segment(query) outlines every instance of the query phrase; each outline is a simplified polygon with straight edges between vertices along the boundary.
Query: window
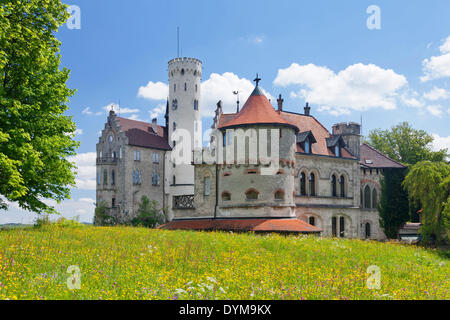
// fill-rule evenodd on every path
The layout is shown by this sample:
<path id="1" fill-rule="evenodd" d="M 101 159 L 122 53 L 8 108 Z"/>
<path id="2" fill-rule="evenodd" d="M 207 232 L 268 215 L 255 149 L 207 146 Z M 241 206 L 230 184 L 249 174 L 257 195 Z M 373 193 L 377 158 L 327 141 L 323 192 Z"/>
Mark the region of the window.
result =
<path id="1" fill-rule="evenodd" d="M 205 177 L 204 180 L 204 194 L 205 196 L 209 196 L 211 191 L 211 181 L 210 177 Z"/>
<path id="2" fill-rule="evenodd" d="M 172 110 L 176 110 L 178 108 L 178 104 L 177 99 L 174 99 L 172 102 Z"/>
<path id="3" fill-rule="evenodd" d="M 140 171 L 136 169 L 137 170 L 133 170 L 133 178 L 132 176 L 133 184 L 136 185 L 141 185 L 142 183 L 142 175 Z"/>
<path id="4" fill-rule="evenodd" d="M 231 145 L 233 141 L 233 133 L 231 130 L 227 132 L 228 140 L 228 145 Z"/>
<path id="5" fill-rule="evenodd" d="M 246 192 L 246 199 L 249 200 L 257 200 L 258 198 L 258 191 L 254 190 L 255 189 L 251 189 Z"/>
<path id="6" fill-rule="evenodd" d="M 258 174 L 258 170 L 252 169 L 250 170 L 246 170 L 248 171 L 245 173 L 250 174 L 252 175 L 253 174 Z"/>
<path id="7" fill-rule="evenodd" d="M 111 175 L 111 185 L 115 185 L 115 170 L 112 170 Z"/>
<path id="8" fill-rule="evenodd" d="M 341 175 L 340 178 L 339 182 L 340 186 L 340 195 L 341 197 L 345 197 L 345 179 L 344 175 Z"/>
<path id="9" fill-rule="evenodd" d="M 371 208 L 371 191 L 369 186 L 367 185 L 364 190 L 364 208 L 369 209 Z"/>
<path id="10" fill-rule="evenodd" d="M 332 191 L 332 195 L 333 197 L 337 197 L 337 179 L 335 175 L 332 175 L 331 187 Z"/>
<path id="11" fill-rule="evenodd" d="M 198 85 L 196 83 L 195 88 L 196 93 L 198 90 Z"/>
<path id="12" fill-rule="evenodd" d="M 173 175 L 173 185 L 176 185 L 176 177 L 177 176 Z"/>
<path id="13" fill-rule="evenodd" d="M 194 102 L 194 110 L 198 110 L 198 100 L 195 99 Z"/>
<path id="14" fill-rule="evenodd" d="M 117 158 L 117 154 L 114 150 L 114 152 L 112 152 L 112 158 L 115 159 Z"/>
<path id="15" fill-rule="evenodd" d="M 275 193 L 275 200 L 284 200 L 284 192 L 280 190 L 276 192 Z"/>
<path id="16" fill-rule="evenodd" d="M 111 143 L 113 140 L 113 136 L 111 135 L 108 136 L 108 141 Z"/>
<path id="17" fill-rule="evenodd" d="M 231 195 L 230 193 L 225 191 L 225 192 L 222 193 L 222 200 L 225 201 L 230 201 L 231 199 Z"/>
<path id="18" fill-rule="evenodd" d="M 304 172 L 301 173 L 300 182 L 300 194 L 304 196 L 306 195 L 306 176 Z"/>
<path id="19" fill-rule="evenodd" d="M 173 122 L 173 131 L 176 131 L 176 122 Z"/>
<path id="20" fill-rule="evenodd" d="M 308 221 L 310 225 L 315 226 L 315 217 L 311 216 L 309 217 L 309 221 Z"/>
<path id="21" fill-rule="evenodd" d="M 185 74 L 185 70 L 183 68 L 181 71 L 181 75 L 184 75 Z"/>
<path id="22" fill-rule="evenodd" d="M 336 157 L 340 157 L 340 147 L 338 143 L 335 147 L 335 155 Z"/>
<path id="23" fill-rule="evenodd" d="M 187 83 L 184 83 L 184 90 L 187 91 Z"/>
<path id="24" fill-rule="evenodd" d="M 311 153 L 310 146 L 310 144 L 309 139 L 306 139 L 305 142 L 305 147 L 304 149 L 305 153 L 309 153 L 307 154 Z"/>
<path id="25" fill-rule="evenodd" d="M 342 215 L 339 220 L 339 229 L 340 233 L 339 234 L 340 237 L 344 237 L 345 235 L 345 219 Z"/>
<path id="26" fill-rule="evenodd" d="M 107 183 L 107 179 L 108 181 L 107 176 L 107 170 L 105 169 L 103 173 L 103 184 L 106 185 Z"/>
<path id="27" fill-rule="evenodd" d="M 135 149 L 134 154 L 134 161 L 139 161 L 141 160 L 140 155 L 140 151 L 136 151 Z"/>
<path id="28" fill-rule="evenodd" d="M 174 84 L 174 92 L 176 92 L 176 84 Z"/>
<path id="29" fill-rule="evenodd" d="M 337 219 L 336 217 L 332 217 L 332 236 L 335 237 L 337 236 Z"/>
<path id="30" fill-rule="evenodd" d="M 225 148 L 226 144 L 226 133 L 223 133 L 223 145 Z"/>
<path id="31" fill-rule="evenodd" d="M 159 152 L 153 152 L 153 163 L 159 163 Z"/>
<path id="32" fill-rule="evenodd" d="M 152 177 L 152 185 L 154 186 L 158 186 L 160 183 L 160 177 L 158 172 L 153 172 Z"/>
<path id="33" fill-rule="evenodd" d="M 120 147 L 119 152 L 119 157 L 121 160 L 123 156 L 123 152 L 122 147 Z"/>
<path id="34" fill-rule="evenodd" d="M 377 195 L 377 191 L 375 187 L 372 192 L 372 208 L 375 209 L 377 208 L 377 200 L 378 202 Z"/>
<path id="35" fill-rule="evenodd" d="M 365 225 L 365 238 L 367 239 L 371 237 L 371 226 L 369 222 L 368 221 Z"/>
<path id="36" fill-rule="evenodd" d="M 103 156 L 103 154 L 101 150 L 99 153 L 99 158 L 102 158 Z"/>
<path id="37" fill-rule="evenodd" d="M 314 172 L 313 174 L 312 172 L 309 177 L 309 195 L 311 196 L 315 196 L 316 194 L 315 181 L 316 181 Z"/>
<path id="38" fill-rule="evenodd" d="M 99 170 L 97 173 L 97 184 L 100 185 L 101 183 L 101 173 Z"/>
<path id="39" fill-rule="evenodd" d="M 112 201 L 112 208 L 115 208 L 116 204 L 115 202 L 116 200 L 113 196 Z"/>

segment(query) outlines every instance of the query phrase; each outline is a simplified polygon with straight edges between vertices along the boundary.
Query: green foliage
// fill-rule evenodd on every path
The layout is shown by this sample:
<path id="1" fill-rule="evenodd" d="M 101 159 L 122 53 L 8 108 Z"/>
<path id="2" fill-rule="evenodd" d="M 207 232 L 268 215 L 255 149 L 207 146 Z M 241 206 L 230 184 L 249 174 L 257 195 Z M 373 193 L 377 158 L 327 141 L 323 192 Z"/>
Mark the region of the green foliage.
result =
<path id="1" fill-rule="evenodd" d="M 106 207 L 106 203 L 104 201 L 100 201 L 100 203 L 96 206 L 94 216 L 94 222 L 93 220 L 94 225 L 99 226 L 112 226 L 117 225 L 118 221 L 115 217 L 109 215 Z"/>
<path id="2" fill-rule="evenodd" d="M 66 157 L 74 155 L 79 143 L 73 140 L 76 127 L 70 116 L 63 115 L 67 109 L 68 98 L 76 92 L 66 87 L 66 83 L 69 77 L 69 69 L 59 69 L 60 61 L 59 47 L 60 43 L 54 35 L 58 29 L 69 17 L 64 4 L 59 0 L 30 0 L 24 1 L 2 0 L 0 4 L 0 195 L 8 200 L 17 202 L 21 208 L 40 213 L 57 213 L 53 208 L 41 201 L 48 197 L 60 201 L 70 197 L 70 187 L 75 185 L 74 172 L 74 164 L 68 161 Z M 6 207 L 1 204 L 0 209 Z"/>
<path id="3" fill-rule="evenodd" d="M 393 127 L 389 130 L 384 130 L 378 129 L 372 130 L 369 134 L 367 142 L 372 146 L 393 159 L 409 166 L 421 161 L 427 160 L 434 161 L 444 161 L 448 155 L 448 149 L 443 149 L 436 152 L 431 150 L 431 145 L 434 139 L 433 136 L 422 130 L 413 129 L 408 122 L 403 122 Z"/>
<path id="4" fill-rule="evenodd" d="M 393 169 L 385 169 L 384 176 L 380 183 L 382 188 L 380 201 L 378 205 L 378 209 L 380 216 L 380 225 L 382 226 L 387 237 L 393 239 L 397 238 L 399 227 L 409 220 L 409 208 L 408 195 L 406 191 L 402 186 L 405 175 L 405 170 Z"/>
<path id="5" fill-rule="evenodd" d="M 51 224 L 51 222 L 48 215 L 46 214 L 41 216 L 40 216 L 35 219 L 34 223 L 34 227 L 37 228 L 41 228 L 45 226 L 47 226 Z"/>
<path id="6" fill-rule="evenodd" d="M 436 240 L 439 244 L 443 233 L 448 234 L 448 207 L 450 192 L 450 165 L 444 162 L 439 162 L 423 161 L 414 165 L 410 170 L 403 183 L 404 187 L 408 190 L 409 196 L 411 200 L 422 204 L 422 220 L 423 226 L 420 230 L 425 239 Z"/>
<path id="7" fill-rule="evenodd" d="M 150 228 L 154 228 L 165 223 L 165 216 L 162 209 L 158 208 L 158 202 L 154 200 L 150 201 L 147 196 L 142 196 L 139 206 L 138 210 L 137 215 L 130 223 L 134 226 L 141 226 Z"/>

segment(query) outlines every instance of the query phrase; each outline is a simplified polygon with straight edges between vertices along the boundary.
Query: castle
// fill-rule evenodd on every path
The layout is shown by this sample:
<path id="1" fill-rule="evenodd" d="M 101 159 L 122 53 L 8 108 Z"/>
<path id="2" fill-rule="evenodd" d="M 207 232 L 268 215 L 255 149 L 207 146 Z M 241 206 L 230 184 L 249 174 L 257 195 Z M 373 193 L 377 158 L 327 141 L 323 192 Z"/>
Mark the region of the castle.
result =
<path id="1" fill-rule="evenodd" d="M 192 58 L 175 58 L 168 63 L 169 93 L 166 107 L 165 126 L 158 125 L 156 118 L 149 123 L 119 117 L 114 111 L 110 112 L 97 146 L 97 203 L 104 201 L 110 213 L 122 222 L 128 221 L 135 216 L 141 197 L 145 195 L 166 209 L 167 229 L 201 229 L 246 230 L 272 232 L 320 233 L 324 236 L 379 239 L 385 238 L 379 223 L 379 214 L 376 208 L 381 192 L 380 180 L 386 169 L 404 169 L 405 167 L 365 143 L 360 144 L 360 125 L 356 123 L 340 123 L 333 126 L 331 134 L 312 114 L 308 103 L 302 113 L 283 111 L 283 100 L 280 94 L 276 110 L 260 89 L 257 76 L 255 89 L 241 109 L 231 114 L 223 113 L 222 104 L 218 102 L 212 128 L 210 146 L 202 148 L 201 106 L 200 101 L 202 62 Z"/>

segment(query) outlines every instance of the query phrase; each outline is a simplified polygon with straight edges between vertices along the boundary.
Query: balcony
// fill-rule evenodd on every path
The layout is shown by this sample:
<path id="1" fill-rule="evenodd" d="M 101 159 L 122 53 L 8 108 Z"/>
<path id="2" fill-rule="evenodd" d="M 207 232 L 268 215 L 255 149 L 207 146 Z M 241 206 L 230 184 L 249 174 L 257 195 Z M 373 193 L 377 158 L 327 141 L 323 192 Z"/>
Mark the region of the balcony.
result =
<path id="1" fill-rule="evenodd" d="M 117 164 L 118 160 L 118 158 L 110 157 L 107 158 L 105 157 L 101 158 L 97 158 L 96 160 L 96 164 L 99 165 L 106 164 L 110 164 L 114 165 Z"/>

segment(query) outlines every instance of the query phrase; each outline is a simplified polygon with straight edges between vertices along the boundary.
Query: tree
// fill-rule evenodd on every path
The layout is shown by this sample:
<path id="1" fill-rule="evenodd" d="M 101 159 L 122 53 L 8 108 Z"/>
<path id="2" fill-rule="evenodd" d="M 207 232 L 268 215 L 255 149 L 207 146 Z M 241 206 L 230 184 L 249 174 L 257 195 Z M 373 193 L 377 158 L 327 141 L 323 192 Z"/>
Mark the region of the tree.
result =
<path id="1" fill-rule="evenodd" d="M 380 201 L 378 205 L 378 209 L 380 216 L 380 223 L 384 230 L 384 232 L 388 238 L 397 238 L 399 227 L 409 220 L 409 208 L 408 195 L 402 186 L 402 183 L 405 177 L 405 170 L 399 169 L 385 169 L 381 185 L 382 188 Z"/>
<path id="2" fill-rule="evenodd" d="M 419 201 L 422 205 L 422 221 L 423 225 L 421 229 L 421 233 L 425 239 L 436 239 L 438 245 L 441 241 L 441 236 L 443 232 L 448 233 L 448 220 L 450 188 L 450 165 L 444 162 L 440 162 L 422 161 L 413 166 L 403 182 L 404 187 L 406 188 L 412 201 Z"/>
<path id="3" fill-rule="evenodd" d="M 446 160 L 448 149 L 443 149 L 439 151 L 432 151 L 431 146 L 434 139 L 433 136 L 422 130 L 413 129 L 408 122 L 403 122 L 393 127 L 389 130 L 385 130 L 377 129 L 370 131 L 367 142 L 372 146 L 391 158 L 408 166 L 424 160 L 428 160 L 437 162 Z"/>
<path id="4" fill-rule="evenodd" d="M 70 116 L 63 115 L 67 108 L 68 99 L 76 92 L 66 87 L 66 82 L 69 77 L 69 69 L 59 69 L 60 61 L 59 47 L 61 43 L 53 35 L 69 16 L 66 7 L 60 0 L 29 0 L 25 1 L 9 0 L 2 0 L 0 6 L 0 189 L 1 203 L 5 204 L 5 200 L 17 202 L 21 208 L 39 213 L 57 213 L 54 209 L 43 201 L 47 198 L 54 199 L 58 202 L 70 197 L 70 187 L 75 185 L 74 164 L 68 161 L 67 157 L 73 155 L 79 144 L 73 140 L 76 127 Z"/>
<path id="5" fill-rule="evenodd" d="M 134 226 L 142 226 L 146 227 L 153 228 L 165 223 L 165 217 L 162 209 L 158 208 L 158 202 L 154 200 L 150 201 L 147 196 L 142 196 L 139 206 L 138 210 L 137 215 L 130 223 Z"/>
<path id="6" fill-rule="evenodd" d="M 112 226 L 117 224 L 117 220 L 115 217 L 108 215 L 108 214 L 105 201 L 100 201 L 100 203 L 96 206 L 94 216 L 94 221 L 93 221 L 95 226 Z"/>

